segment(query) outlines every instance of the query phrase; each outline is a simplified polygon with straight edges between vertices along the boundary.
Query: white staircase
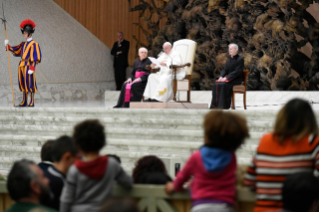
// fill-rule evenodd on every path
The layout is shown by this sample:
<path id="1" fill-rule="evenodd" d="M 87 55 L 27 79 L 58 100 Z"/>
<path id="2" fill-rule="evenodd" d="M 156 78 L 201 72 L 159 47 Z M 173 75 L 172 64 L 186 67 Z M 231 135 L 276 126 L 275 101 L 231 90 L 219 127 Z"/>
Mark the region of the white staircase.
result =
<path id="1" fill-rule="evenodd" d="M 0 173 L 6 176 L 15 159 L 27 158 L 39 162 L 40 160 L 40 150 L 43 143 L 49 139 L 54 139 L 64 134 L 71 135 L 74 125 L 86 119 L 98 119 L 106 126 L 107 138 L 107 146 L 103 149 L 102 154 L 116 154 L 121 158 L 123 167 L 129 172 L 131 172 L 136 160 L 141 157 L 147 155 L 156 155 L 160 157 L 182 158 L 185 161 L 191 153 L 203 144 L 203 133 L 202 126 L 203 118 L 209 110 L 160 109 L 121 109 L 99 108 L 19 108 L 0 107 Z M 277 110 L 248 110 L 246 111 L 235 111 L 247 117 L 250 133 L 250 137 L 237 153 L 238 159 L 238 163 L 248 163 L 258 144 L 260 137 L 265 133 L 271 131 Z"/>

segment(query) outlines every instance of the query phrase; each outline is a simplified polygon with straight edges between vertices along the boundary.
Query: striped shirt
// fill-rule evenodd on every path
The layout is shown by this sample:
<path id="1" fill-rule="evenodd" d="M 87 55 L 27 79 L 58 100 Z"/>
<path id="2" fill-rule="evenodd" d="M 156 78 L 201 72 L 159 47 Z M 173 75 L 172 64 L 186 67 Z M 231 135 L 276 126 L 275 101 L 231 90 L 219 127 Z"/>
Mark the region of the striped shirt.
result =
<path id="1" fill-rule="evenodd" d="M 254 189 L 256 193 L 257 200 L 254 212 L 269 211 L 273 210 L 274 211 L 282 209 L 283 206 L 281 192 L 283 184 L 287 176 L 299 172 L 312 172 L 316 169 L 319 170 L 319 137 L 316 135 L 307 136 L 297 142 L 292 142 L 292 140 L 288 139 L 281 145 L 276 138 L 274 138 L 272 132 L 263 136 L 257 149 L 255 156 L 254 156 L 250 165 L 247 170 L 245 177 L 244 184 Z"/>

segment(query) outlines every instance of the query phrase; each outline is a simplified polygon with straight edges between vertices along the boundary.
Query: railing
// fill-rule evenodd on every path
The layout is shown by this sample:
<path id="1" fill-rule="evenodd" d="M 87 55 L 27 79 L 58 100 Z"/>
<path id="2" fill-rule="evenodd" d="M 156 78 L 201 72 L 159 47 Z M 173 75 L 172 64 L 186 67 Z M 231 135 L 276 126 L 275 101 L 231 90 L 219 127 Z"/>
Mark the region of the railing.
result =
<path id="1" fill-rule="evenodd" d="M 128 190 L 116 185 L 114 186 L 113 195 L 115 197 L 128 197 L 136 199 L 141 212 L 155 212 L 159 211 L 164 212 L 189 212 L 191 207 L 191 202 L 188 190 L 187 191 L 171 194 L 173 195 L 167 195 L 164 190 L 164 186 L 158 185 L 134 185 L 132 189 Z M 236 212 L 247 212 L 252 211 L 253 206 L 255 201 L 255 195 L 246 188 L 237 187 L 237 193 Z M 6 186 L 6 182 L 2 181 L 0 184 L 0 212 L 2 212 L 9 207 L 14 203 L 8 194 Z"/>

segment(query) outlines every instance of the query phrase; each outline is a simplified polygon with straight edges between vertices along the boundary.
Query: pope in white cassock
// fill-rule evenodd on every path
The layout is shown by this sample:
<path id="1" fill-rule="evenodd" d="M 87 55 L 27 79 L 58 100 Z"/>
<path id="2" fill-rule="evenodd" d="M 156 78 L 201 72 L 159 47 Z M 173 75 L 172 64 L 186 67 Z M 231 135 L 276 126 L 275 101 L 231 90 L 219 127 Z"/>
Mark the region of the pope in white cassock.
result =
<path id="1" fill-rule="evenodd" d="M 160 68 L 159 72 L 149 75 L 147 84 L 143 95 L 145 99 L 149 98 L 156 101 L 167 102 L 173 98 L 173 85 L 174 71 L 169 67 L 172 65 L 181 65 L 182 63 L 181 57 L 179 53 L 173 50 L 171 43 L 167 42 L 163 45 L 164 52 L 160 54 L 157 60 L 161 63 L 159 66 L 153 63 L 151 68 Z M 185 76 L 185 72 L 183 68 L 179 68 L 181 69 L 177 69 L 176 75 L 176 79 L 179 80 L 183 79 Z"/>

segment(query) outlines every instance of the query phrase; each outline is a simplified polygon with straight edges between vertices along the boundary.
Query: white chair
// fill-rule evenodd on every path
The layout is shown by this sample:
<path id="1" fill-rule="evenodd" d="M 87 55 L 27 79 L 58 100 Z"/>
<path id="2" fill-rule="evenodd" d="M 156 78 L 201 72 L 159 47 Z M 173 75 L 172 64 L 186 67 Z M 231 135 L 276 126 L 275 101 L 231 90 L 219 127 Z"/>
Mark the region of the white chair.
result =
<path id="1" fill-rule="evenodd" d="M 187 39 L 182 39 L 184 40 L 179 40 L 173 43 L 173 50 L 177 51 L 180 55 L 182 60 L 183 65 L 179 66 L 173 66 L 174 70 L 173 91 L 173 100 L 176 101 L 176 92 L 179 91 L 187 91 L 187 101 L 185 102 L 190 102 L 191 81 L 191 77 L 193 70 L 194 63 L 197 45 L 197 43 L 191 40 Z M 181 80 L 176 80 L 176 72 L 178 68 L 184 68 L 186 75 L 185 79 Z"/>

